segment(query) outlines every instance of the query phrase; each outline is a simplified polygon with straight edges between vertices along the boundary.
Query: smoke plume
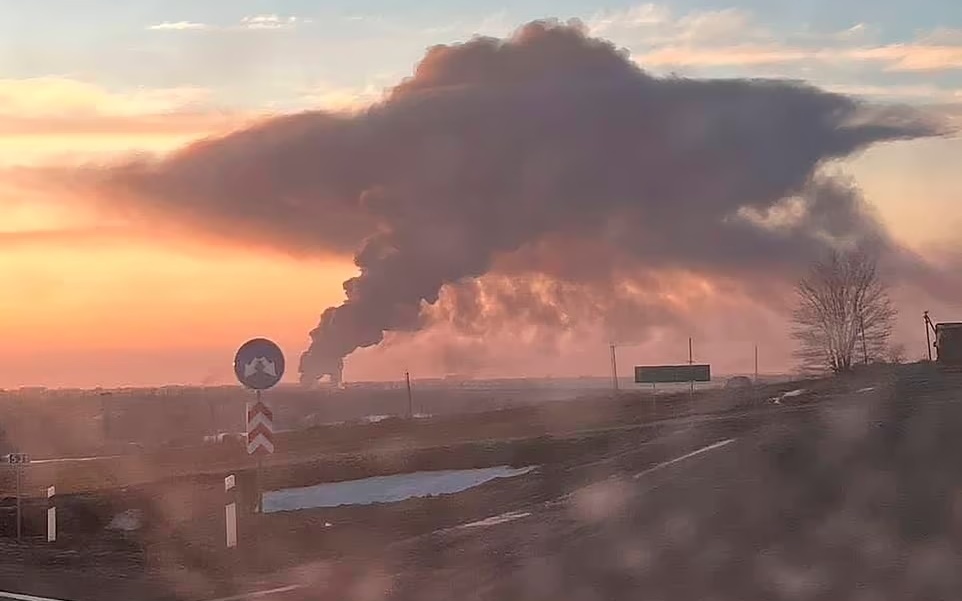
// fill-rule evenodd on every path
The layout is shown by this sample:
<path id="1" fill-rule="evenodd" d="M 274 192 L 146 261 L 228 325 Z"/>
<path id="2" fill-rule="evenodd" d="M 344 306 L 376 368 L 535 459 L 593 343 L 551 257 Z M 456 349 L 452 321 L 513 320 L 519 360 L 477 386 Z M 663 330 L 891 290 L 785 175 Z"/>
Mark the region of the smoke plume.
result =
<path id="1" fill-rule="evenodd" d="M 444 285 L 463 283 L 503 265 L 506 272 L 544 273 L 567 283 L 610 286 L 617 269 L 683 269 L 742 277 L 791 272 L 831 244 L 862 240 L 891 244 L 884 229 L 849 182 L 822 175 L 821 165 L 879 142 L 940 134 L 939 126 L 906 108 L 870 106 L 796 82 L 761 80 L 699 80 L 652 77 L 606 41 L 590 38 L 578 23 L 532 22 L 507 39 L 476 38 L 464 44 L 431 47 L 412 75 L 363 112 L 349 115 L 314 112 L 276 118 L 228 136 L 195 144 L 163 160 L 133 163 L 110 171 L 105 185 L 146 206 L 230 235 L 263 238 L 282 247 L 311 252 L 354 252 L 360 275 L 345 282 L 346 302 L 324 311 L 300 366 L 304 381 L 334 373 L 341 360 L 357 348 L 378 344 L 386 331 L 415 330 L 423 326 L 422 306 L 435 304 Z M 511 294 L 511 302 L 526 305 L 524 295 Z M 462 299 L 461 305 L 480 315 L 476 305 Z"/>

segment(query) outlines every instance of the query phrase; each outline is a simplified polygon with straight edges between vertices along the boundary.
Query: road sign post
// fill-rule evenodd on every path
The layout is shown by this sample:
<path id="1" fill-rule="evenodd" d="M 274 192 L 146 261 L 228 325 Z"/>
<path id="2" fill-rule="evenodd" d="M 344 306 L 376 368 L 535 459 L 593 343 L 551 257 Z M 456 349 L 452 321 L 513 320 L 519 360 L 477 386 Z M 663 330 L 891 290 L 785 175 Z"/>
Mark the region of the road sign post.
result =
<path id="1" fill-rule="evenodd" d="M 22 540 L 22 465 L 17 463 L 16 470 L 16 530 L 18 543 Z"/>
<path id="2" fill-rule="evenodd" d="M 15 470 L 16 492 L 16 533 L 18 542 L 22 540 L 22 475 L 23 467 L 30 462 L 30 458 L 28 454 L 24 453 L 10 453 L 3 456 L 3 462 L 13 466 Z"/>
<path id="3" fill-rule="evenodd" d="M 256 492 L 255 503 L 255 513 L 262 513 L 262 500 L 261 489 L 262 485 L 263 457 L 274 452 L 273 425 L 273 413 L 270 407 L 262 400 L 261 391 L 257 389 L 256 394 L 257 401 L 252 405 L 248 403 L 247 410 L 247 453 L 256 457 L 255 488 Z"/>
<path id="4" fill-rule="evenodd" d="M 263 514 L 263 487 L 262 480 L 263 464 L 262 459 L 259 455 L 257 459 L 255 475 L 256 499 L 255 513 L 259 514 Z"/>
<path id="5" fill-rule="evenodd" d="M 246 412 L 247 438 L 247 452 L 257 458 L 257 466 L 255 476 L 255 486 L 256 512 L 262 512 L 262 473 L 263 456 L 274 453 L 273 420 L 273 411 L 262 398 L 262 391 L 275 386 L 283 376 L 285 365 L 285 360 L 281 349 L 272 341 L 262 338 L 255 338 L 242 345 L 235 356 L 234 364 L 235 374 L 239 382 L 256 393 L 256 402 L 252 405 L 248 404 Z"/>

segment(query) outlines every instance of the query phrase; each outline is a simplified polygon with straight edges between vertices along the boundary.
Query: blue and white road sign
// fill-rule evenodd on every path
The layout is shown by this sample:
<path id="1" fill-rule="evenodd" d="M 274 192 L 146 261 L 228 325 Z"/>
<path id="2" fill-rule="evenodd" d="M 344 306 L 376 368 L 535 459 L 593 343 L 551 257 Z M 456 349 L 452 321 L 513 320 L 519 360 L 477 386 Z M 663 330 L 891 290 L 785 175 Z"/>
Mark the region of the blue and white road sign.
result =
<path id="1" fill-rule="evenodd" d="M 257 338 L 248 341 L 240 347 L 235 356 L 234 365 L 235 374 L 240 383 L 249 388 L 256 390 L 262 390 L 270 388 L 277 384 L 282 378 L 285 367 L 285 360 L 281 349 L 272 341 L 262 338 Z"/>

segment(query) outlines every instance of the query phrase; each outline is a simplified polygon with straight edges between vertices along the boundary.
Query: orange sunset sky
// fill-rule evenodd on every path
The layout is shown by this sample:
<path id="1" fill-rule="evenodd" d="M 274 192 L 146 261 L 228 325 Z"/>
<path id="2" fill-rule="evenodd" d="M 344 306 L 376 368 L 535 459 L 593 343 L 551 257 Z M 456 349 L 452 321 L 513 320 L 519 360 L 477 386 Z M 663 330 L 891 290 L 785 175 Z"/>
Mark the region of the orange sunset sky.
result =
<path id="1" fill-rule="evenodd" d="M 204 137 L 220 135 L 271 115 L 311 108 L 350 110 L 364 105 L 409 72 L 427 44 L 468 38 L 474 32 L 504 34 L 528 15 L 502 11 L 495 20 L 463 19 L 432 37 L 427 22 L 377 31 L 379 47 L 342 60 L 335 75 L 305 74 L 305 48 L 333 55 L 321 40 L 332 22 L 300 14 L 294 5 L 285 13 L 299 17 L 267 32 L 237 32 L 275 61 L 227 82 L 218 73 L 216 37 L 201 43 L 198 36 L 212 35 L 203 16 L 146 13 L 106 25 L 100 52 L 166 47 L 198 61 L 190 75 L 173 72 L 153 82 L 126 76 L 131 66 L 77 58 L 69 46 L 47 45 L 42 61 L 25 50 L 38 50 L 43 40 L 7 42 L 22 60 L 0 62 L 0 271 L 0 386 L 105 386 L 232 382 L 232 351 L 247 338 L 260 335 L 274 338 L 287 352 L 290 380 L 296 379 L 296 362 L 321 311 L 344 300 L 341 282 L 356 273 L 350 257 L 293 256 L 270 248 L 245 246 L 174 226 L 154 228 L 81 195 L 58 195 L 19 176 L 24 168 L 101 163 L 137 153 L 165 153 Z M 895 237 L 922 253 L 957 248 L 962 224 L 962 140 L 956 137 L 880 145 L 835 167 L 854 177 Z M 749 371 L 753 342 L 761 339 L 763 372 L 790 369 L 791 349 L 782 316 L 740 312 L 741 303 L 711 285 L 678 278 L 677 301 L 705 314 L 705 325 L 698 334 L 698 358 L 717 363 L 719 371 Z M 797 67 L 737 54 L 724 66 L 700 62 L 696 53 L 681 59 L 666 48 L 662 54 L 651 53 L 652 72 L 694 75 L 800 75 L 826 87 L 848 88 L 873 100 L 927 103 L 918 83 L 901 78 L 879 79 L 886 65 L 837 71 L 815 66 L 800 74 Z M 599 337 L 566 340 L 566 352 L 548 355 L 508 336 L 481 342 L 501 351 L 489 352 L 477 375 L 606 375 L 608 367 L 607 342 Z M 410 368 L 415 374 L 443 375 L 447 370 L 429 350 L 444 332 L 428 332 L 415 341 L 389 339 L 383 348 L 362 350 L 347 360 L 347 379 L 394 379 Z M 645 346 L 622 348 L 623 375 L 633 362 L 687 360 L 687 342 L 667 334 Z M 613 20 L 630 26 L 633 5 L 604 7 L 585 4 L 577 16 L 632 49 L 644 67 L 644 53 L 625 34 L 604 29 Z M 925 299 L 908 299 L 898 334 L 914 359 L 923 352 L 920 310 Z M 942 106 L 962 106 L 962 95 L 954 91 L 960 66 L 958 62 L 926 72 Z M 716 9 L 665 5 L 673 33 L 690 14 L 726 23 Z M 3 4 L 23 26 L 41 21 L 21 3 Z M 788 25 L 737 7 L 730 9 L 774 30 Z M 936 307 L 946 319 L 962 319 L 962 298 L 956 307 Z M 242 22 L 247 13 L 234 15 L 223 7 L 223 21 Z M 859 47 L 884 47 L 888 41 L 865 39 Z M 744 320 L 737 336 L 732 322 Z M 397 49 L 379 56 L 383 46 Z"/>

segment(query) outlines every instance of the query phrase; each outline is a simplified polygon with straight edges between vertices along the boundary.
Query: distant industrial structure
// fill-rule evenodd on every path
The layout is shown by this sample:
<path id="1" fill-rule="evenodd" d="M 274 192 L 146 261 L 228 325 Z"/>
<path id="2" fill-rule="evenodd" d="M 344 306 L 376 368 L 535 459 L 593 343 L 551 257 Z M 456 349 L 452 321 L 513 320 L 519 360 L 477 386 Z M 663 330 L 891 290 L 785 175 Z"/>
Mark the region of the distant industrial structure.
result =
<path id="1" fill-rule="evenodd" d="M 314 357 L 309 368 L 302 359 L 300 381 L 302 386 L 307 387 L 315 387 L 326 375 L 332 387 L 342 388 L 344 383 L 343 376 L 344 363 L 342 358 L 331 359 L 323 364 L 318 362 L 317 358 Z"/>

